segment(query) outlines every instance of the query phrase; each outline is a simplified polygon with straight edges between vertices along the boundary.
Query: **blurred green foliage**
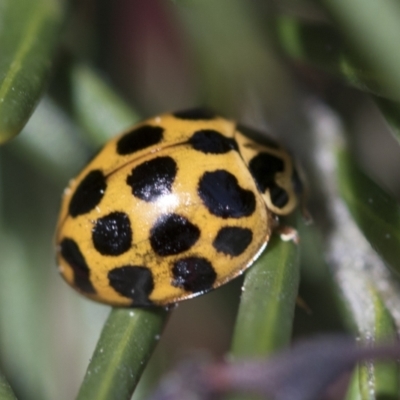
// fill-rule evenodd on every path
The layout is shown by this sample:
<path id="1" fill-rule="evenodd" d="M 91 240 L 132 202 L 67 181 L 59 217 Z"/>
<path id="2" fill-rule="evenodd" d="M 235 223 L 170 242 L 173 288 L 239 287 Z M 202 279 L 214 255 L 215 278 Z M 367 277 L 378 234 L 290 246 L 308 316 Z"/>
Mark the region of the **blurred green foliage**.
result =
<path id="1" fill-rule="evenodd" d="M 167 313 L 138 310 L 112 310 L 94 350 L 110 308 L 81 299 L 60 280 L 54 266 L 53 232 L 63 188 L 105 140 L 139 119 L 155 113 L 195 106 L 211 106 L 225 115 L 278 135 L 304 167 L 308 183 L 308 208 L 315 221 L 312 227 L 299 222 L 300 245 L 283 242 L 274 234 L 267 249 L 247 275 L 206 296 L 184 302 L 171 312 L 167 327 L 154 354 L 147 375 L 139 385 L 136 398 L 144 398 L 162 368 L 168 368 L 189 349 L 198 348 L 218 356 L 229 353 L 235 356 L 270 354 L 287 346 L 297 337 L 346 328 L 366 344 L 395 340 L 400 325 L 398 271 L 398 212 L 400 156 L 398 144 L 400 83 L 400 54 L 397 49 L 400 38 L 400 7 L 396 1 L 356 0 L 283 1 L 205 0 L 110 2 L 96 0 L 75 3 L 68 9 L 61 0 L 0 0 L 0 142 L 7 142 L 0 150 L 0 367 L 4 375 L 0 383 L 1 398 L 17 398 L 70 400 L 82 385 L 79 398 L 130 398 L 163 328 Z M 347 399 L 399 398 L 398 364 L 366 364 L 353 373 Z M 294 306 L 298 289 L 311 313 Z M 96 351 L 84 378 L 92 351 Z M 371 179 L 362 168 L 374 173 Z"/>

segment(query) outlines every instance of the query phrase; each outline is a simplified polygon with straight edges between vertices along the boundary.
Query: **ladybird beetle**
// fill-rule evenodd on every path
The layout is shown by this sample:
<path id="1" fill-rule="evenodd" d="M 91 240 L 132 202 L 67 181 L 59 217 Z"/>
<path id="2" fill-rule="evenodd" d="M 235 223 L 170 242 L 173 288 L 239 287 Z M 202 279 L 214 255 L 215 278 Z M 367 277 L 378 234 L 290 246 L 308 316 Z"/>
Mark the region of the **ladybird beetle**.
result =
<path id="1" fill-rule="evenodd" d="M 191 110 L 158 116 L 143 122 L 111 140 L 69 186 L 64 193 L 56 234 L 57 260 L 60 272 L 66 281 L 82 294 L 94 300 L 116 306 L 133 306 L 166 305 L 197 296 L 230 281 L 249 267 L 264 249 L 270 237 L 277 216 L 290 214 L 297 204 L 302 185 L 289 154 L 275 141 L 266 138 L 263 145 L 249 138 L 254 131 L 204 110 Z"/>

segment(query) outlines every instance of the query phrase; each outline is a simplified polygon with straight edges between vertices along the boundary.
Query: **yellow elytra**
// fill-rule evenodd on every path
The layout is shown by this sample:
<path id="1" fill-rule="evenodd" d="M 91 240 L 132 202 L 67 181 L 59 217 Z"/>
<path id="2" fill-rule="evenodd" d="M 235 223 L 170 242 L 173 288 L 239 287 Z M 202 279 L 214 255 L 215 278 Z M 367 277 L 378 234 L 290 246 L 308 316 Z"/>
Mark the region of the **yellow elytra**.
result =
<path id="1" fill-rule="evenodd" d="M 295 209 L 302 186 L 290 155 L 275 141 L 268 139 L 262 144 L 249 138 L 250 129 L 205 110 L 192 110 L 156 116 L 141 123 L 108 142 L 102 150 L 65 190 L 56 235 L 58 268 L 65 280 L 82 294 L 94 300 L 116 306 L 135 306 L 166 305 L 197 296 L 232 280 L 252 264 L 266 246 L 272 231 L 274 215 L 287 215 Z"/>

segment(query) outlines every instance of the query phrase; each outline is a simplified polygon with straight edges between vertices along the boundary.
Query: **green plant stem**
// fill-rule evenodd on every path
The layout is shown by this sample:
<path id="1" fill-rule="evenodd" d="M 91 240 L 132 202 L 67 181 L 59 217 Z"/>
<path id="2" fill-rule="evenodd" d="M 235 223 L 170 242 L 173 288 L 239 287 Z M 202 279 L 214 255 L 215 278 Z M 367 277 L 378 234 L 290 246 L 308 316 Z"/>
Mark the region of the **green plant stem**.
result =
<path id="1" fill-rule="evenodd" d="M 79 392 L 77 399 L 82 400 L 130 399 L 148 360 L 159 339 L 168 314 L 164 309 L 113 309 L 104 327 L 89 366 L 84 380 Z"/>
<path id="2" fill-rule="evenodd" d="M 288 345 L 291 337 L 295 304 L 298 291 L 299 277 L 299 246 L 291 242 L 283 242 L 278 235 L 273 234 L 266 250 L 246 274 L 243 286 L 243 290 L 234 332 L 231 350 L 231 355 L 235 358 L 267 355 Z"/>

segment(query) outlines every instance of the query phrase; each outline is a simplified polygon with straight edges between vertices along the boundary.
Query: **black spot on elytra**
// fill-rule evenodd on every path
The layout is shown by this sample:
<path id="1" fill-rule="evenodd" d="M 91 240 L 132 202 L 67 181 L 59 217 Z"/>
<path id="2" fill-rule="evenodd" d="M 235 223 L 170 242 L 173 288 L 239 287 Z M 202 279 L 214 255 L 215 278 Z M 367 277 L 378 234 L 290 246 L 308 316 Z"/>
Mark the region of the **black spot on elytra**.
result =
<path id="1" fill-rule="evenodd" d="M 280 187 L 274 184 L 270 188 L 270 193 L 271 201 L 274 205 L 275 206 L 280 208 L 285 206 L 288 203 L 289 199 L 288 195 L 286 191 Z"/>
<path id="2" fill-rule="evenodd" d="M 115 268 L 108 273 L 109 282 L 111 287 L 120 294 L 133 300 L 133 305 L 144 306 L 153 304 L 149 299 L 149 297 L 154 288 L 154 283 L 152 274 L 150 270 L 143 266 L 132 266 L 128 265 L 116 268 Z"/>
<path id="3" fill-rule="evenodd" d="M 199 181 L 198 190 L 198 194 L 211 214 L 224 218 L 239 218 L 251 215 L 255 210 L 256 205 L 255 196 L 250 190 L 243 189 L 239 185 L 236 177 L 230 173 L 224 170 L 218 170 L 211 172 L 205 172 Z"/>
<path id="4" fill-rule="evenodd" d="M 77 187 L 69 203 L 69 216 L 76 217 L 89 212 L 99 204 L 103 196 L 107 186 L 106 179 L 101 170 L 93 170 L 85 176 Z"/>
<path id="5" fill-rule="evenodd" d="M 189 220 L 182 216 L 177 214 L 165 214 L 158 219 L 150 232 L 150 242 L 153 249 L 158 255 L 163 256 L 173 255 L 181 253 L 191 248 L 196 242 L 200 236 L 200 231 L 198 227 L 190 222 Z"/>
<path id="6" fill-rule="evenodd" d="M 175 262 L 172 271 L 174 279 L 172 283 L 174 286 L 183 288 L 187 291 L 192 292 L 203 292 L 211 289 L 217 277 L 216 273 L 211 263 L 207 259 L 200 257 L 186 257 Z"/>
<path id="7" fill-rule="evenodd" d="M 127 133 L 118 140 L 117 145 L 117 153 L 120 155 L 128 155 L 156 144 L 162 141 L 164 129 L 160 127 L 156 126 L 147 125 L 143 125 Z"/>
<path id="8" fill-rule="evenodd" d="M 92 232 L 92 240 L 95 248 L 101 255 L 116 256 L 121 255 L 130 249 L 132 241 L 132 231 L 130 221 L 128 215 L 122 212 L 113 212 L 96 220 Z"/>
<path id="9" fill-rule="evenodd" d="M 127 178 L 126 182 L 132 189 L 132 194 L 140 199 L 148 202 L 155 201 L 160 196 L 171 193 L 171 189 L 177 173 L 177 166 L 175 161 L 170 157 L 158 157 L 148 161 L 144 162 L 133 169 L 131 173 Z"/>
<path id="10" fill-rule="evenodd" d="M 276 173 L 284 171 L 284 164 L 283 160 L 277 157 L 267 153 L 261 153 L 256 156 L 250 160 L 249 165 L 249 169 L 252 175 L 256 182 L 258 189 L 263 193 L 268 189 L 275 185 L 275 177 Z"/>
<path id="11" fill-rule="evenodd" d="M 173 113 L 173 115 L 177 118 L 185 120 L 210 120 L 216 118 L 216 114 L 210 110 L 198 108 L 196 109 L 185 110 Z"/>
<path id="12" fill-rule="evenodd" d="M 189 142 L 195 150 L 197 150 L 207 154 L 209 153 L 214 154 L 221 154 L 226 153 L 232 150 L 239 150 L 236 142 L 234 139 L 225 137 L 225 136 L 214 130 L 208 129 L 206 130 L 200 130 L 194 133 L 189 140 Z"/>
<path id="13" fill-rule="evenodd" d="M 60 245 L 60 249 L 61 255 L 68 264 L 72 268 L 74 277 L 74 284 L 77 288 L 83 292 L 88 293 L 97 293 L 93 286 L 90 280 L 90 270 L 83 255 L 82 254 L 76 242 L 72 239 L 68 238 L 64 238 Z"/>
<path id="14" fill-rule="evenodd" d="M 236 124 L 236 129 L 245 136 L 251 139 L 255 140 L 261 144 L 269 147 L 277 149 L 281 147 L 280 146 L 279 143 L 272 138 L 268 136 L 263 132 L 248 127 L 240 124 Z"/>
<path id="15" fill-rule="evenodd" d="M 219 252 L 232 256 L 238 256 L 244 252 L 251 242 L 253 236 L 251 230 L 247 228 L 233 227 L 222 227 L 219 231 L 213 243 L 214 248 Z"/>

